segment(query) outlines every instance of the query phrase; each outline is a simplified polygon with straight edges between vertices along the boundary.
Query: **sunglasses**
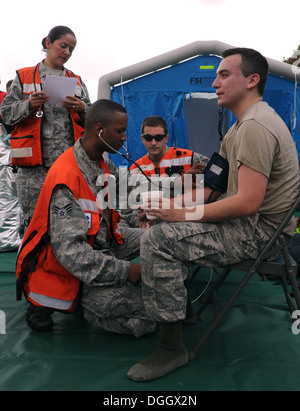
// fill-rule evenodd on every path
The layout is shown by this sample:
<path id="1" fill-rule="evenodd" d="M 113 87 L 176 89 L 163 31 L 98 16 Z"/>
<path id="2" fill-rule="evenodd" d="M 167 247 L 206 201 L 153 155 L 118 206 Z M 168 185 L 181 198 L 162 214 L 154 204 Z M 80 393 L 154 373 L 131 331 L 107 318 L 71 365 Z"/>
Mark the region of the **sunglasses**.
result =
<path id="1" fill-rule="evenodd" d="M 162 141 L 166 136 L 166 134 L 159 134 L 155 135 L 143 134 L 142 136 L 147 142 L 151 142 L 154 138 L 157 141 Z"/>

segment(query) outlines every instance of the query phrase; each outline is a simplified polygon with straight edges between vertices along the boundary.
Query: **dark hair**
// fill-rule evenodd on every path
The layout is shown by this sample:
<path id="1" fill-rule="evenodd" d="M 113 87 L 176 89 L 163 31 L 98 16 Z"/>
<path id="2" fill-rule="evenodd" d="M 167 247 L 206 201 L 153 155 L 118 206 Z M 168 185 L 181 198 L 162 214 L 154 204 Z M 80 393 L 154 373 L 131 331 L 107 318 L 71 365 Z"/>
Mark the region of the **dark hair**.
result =
<path id="1" fill-rule="evenodd" d="M 168 129 L 166 121 L 161 117 L 159 116 L 150 116 L 143 120 L 143 122 L 141 128 L 142 133 L 144 133 L 144 128 L 147 126 L 151 127 L 162 126 L 164 130 L 165 134 L 168 134 Z"/>
<path id="2" fill-rule="evenodd" d="M 46 39 L 49 38 L 51 42 L 52 43 L 66 34 L 70 34 L 74 36 L 76 38 L 75 34 L 74 33 L 69 27 L 65 26 L 56 26 L 52 28 L 49 33 L 42 41 L 42 45 L 45 50 L 46 48 Z"/>
<path id="3" fill-rule="evenodd" d="M 257 88 L 259 95 L 263 96 L 265 85 L 267 80 L 268 70 L 269 66 L 268 65 L 267 59 L 254 49 L 244 48 L 234 48 L 225 50 L 222 54 L 222 59 L 237 54 L 241 55 L 242 60 L 241 67 L 242 74 L 246 77 L 254 73 L 260 75 L 260 81 Z"/>
<path id="4" fill-rule="evenodd" d="M 97 123 L 101 122 L 105 126 L 109 124 L 112 120 L 113 116 L 115 112 L 119 112 L 127 114 L 127 110 L 123 106 L 116 102 L 109 100 L 104 99 L 100 99 L 93 103 L 88 109 L 86 113 L 85 120 L 85 128 L 87 131 Z"/>

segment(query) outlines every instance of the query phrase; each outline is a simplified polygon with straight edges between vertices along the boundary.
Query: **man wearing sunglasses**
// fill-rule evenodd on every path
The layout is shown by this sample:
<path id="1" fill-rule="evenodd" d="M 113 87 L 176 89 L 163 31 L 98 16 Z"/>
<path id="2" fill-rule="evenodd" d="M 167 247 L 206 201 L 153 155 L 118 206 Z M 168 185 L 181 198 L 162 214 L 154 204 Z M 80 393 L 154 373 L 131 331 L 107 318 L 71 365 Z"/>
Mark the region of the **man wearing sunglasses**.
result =
<path id="1" fill-rule="evenodd" d="M 147 154 L 135 162 L 141 167 L 141 168 L 147 176 L 151 177 L 156 176 L 171 176 L 175 174 L 181 175 L 188 171 L 195 163 L 199 164 L 206 165 L 209 159 L 203 155 L 195 153 L 191 150 L 169 147 L 166 145 L 168 140 L 168 130 L 166 122 L 161 116 L 150 116 L 143 121 L 141 129 L 142 133 L 141 137 L 146 150 L 147 150 Z M 130 168 L 130 172 L 133 174 L 139 174 L 140 172 L 139 168 L 134 164 Z"/>

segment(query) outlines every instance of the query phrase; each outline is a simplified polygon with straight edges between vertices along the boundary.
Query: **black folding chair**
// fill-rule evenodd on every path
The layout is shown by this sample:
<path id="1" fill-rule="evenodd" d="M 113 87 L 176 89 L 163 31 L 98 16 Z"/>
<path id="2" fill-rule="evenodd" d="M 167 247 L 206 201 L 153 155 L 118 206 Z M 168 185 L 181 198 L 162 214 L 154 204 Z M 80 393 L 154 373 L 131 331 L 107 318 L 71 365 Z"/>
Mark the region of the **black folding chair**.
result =
<path id="1" fill-rule="evenodd" d="M 265 275 L 278 276 L 281 280 L 290 313 L 292 314 L 295 310 L 300 310 L 300 294 L 296 278 L 297 274 L 297 264 L 290 255 L 288 249 L 288 245 L 282 232 L 300 205 L 300 195 L 288 212 L 272 237 L 264 248 L 255 260 L 245 260 L 236 264 L 224 267 L 209 290 L 204 297 L 202 304 L 197 312 L 197 319 L 211 301 L 216 302 L 216 293 L 231 271 L 235 270 L 245 272 L 244 277 L 225 304 L 217 311 L 215 306 L 215 312 L 211 323 L 202 335 L 194 347 L 190 352 L 190 361 L 194 358 L 201 347 L 218 325 L 228 310 L 256 272 Z M 281 256 L 273 261 L 267 261 L 274 256 Z M 290 286 L 292 293 L 290 292 Z"/>

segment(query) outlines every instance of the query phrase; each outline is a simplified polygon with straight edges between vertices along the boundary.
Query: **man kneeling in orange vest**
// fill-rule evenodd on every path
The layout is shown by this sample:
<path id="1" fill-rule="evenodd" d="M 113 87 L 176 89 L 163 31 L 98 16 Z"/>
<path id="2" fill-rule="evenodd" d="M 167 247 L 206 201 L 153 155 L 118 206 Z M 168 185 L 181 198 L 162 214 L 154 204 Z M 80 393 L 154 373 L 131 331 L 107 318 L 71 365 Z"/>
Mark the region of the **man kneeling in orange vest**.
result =
<path id="1" fill-rule="evenodd" d="M 128 117 L 124 107 L 109 100 L 98 100 L 87 110 L 84 135 L 70 148 L 59 157 L 49 171 L 38 200 L 34 215 L 26 232 L 18 255 L 16 268 L 17 284 L 17 299 L 21 298 L 22 292 L 30 303 L 25 319 L 31 328 L 38 331 L 46 331 L 53 327 L 52 315 L 54 311 L 70 312 L 74 311 L 80 299 L 84 317 L 92 324 L 113 332 L 133 335 L 137 337 L 154 331 L 156 323 L 146 314 L 140 291 L 133 285 L 140 281 L 141 270 L 140 265 L 130 262 L 139 252 L 139 242 L 143 229 L 123 227 L 122 232 L 118 230 L 119 214 L 115 209 L 108 207 L 101 209 L 96 197 L 99 190 L 97 180 L 99 176 L 117 175 L 117 169 L 110 160 L 104 160 L 103 155 L 104 150 L 110 152 L 107 143 L 114 149 L 119 150 L 126 139 L 125 131 L 127 127 Z"/>

